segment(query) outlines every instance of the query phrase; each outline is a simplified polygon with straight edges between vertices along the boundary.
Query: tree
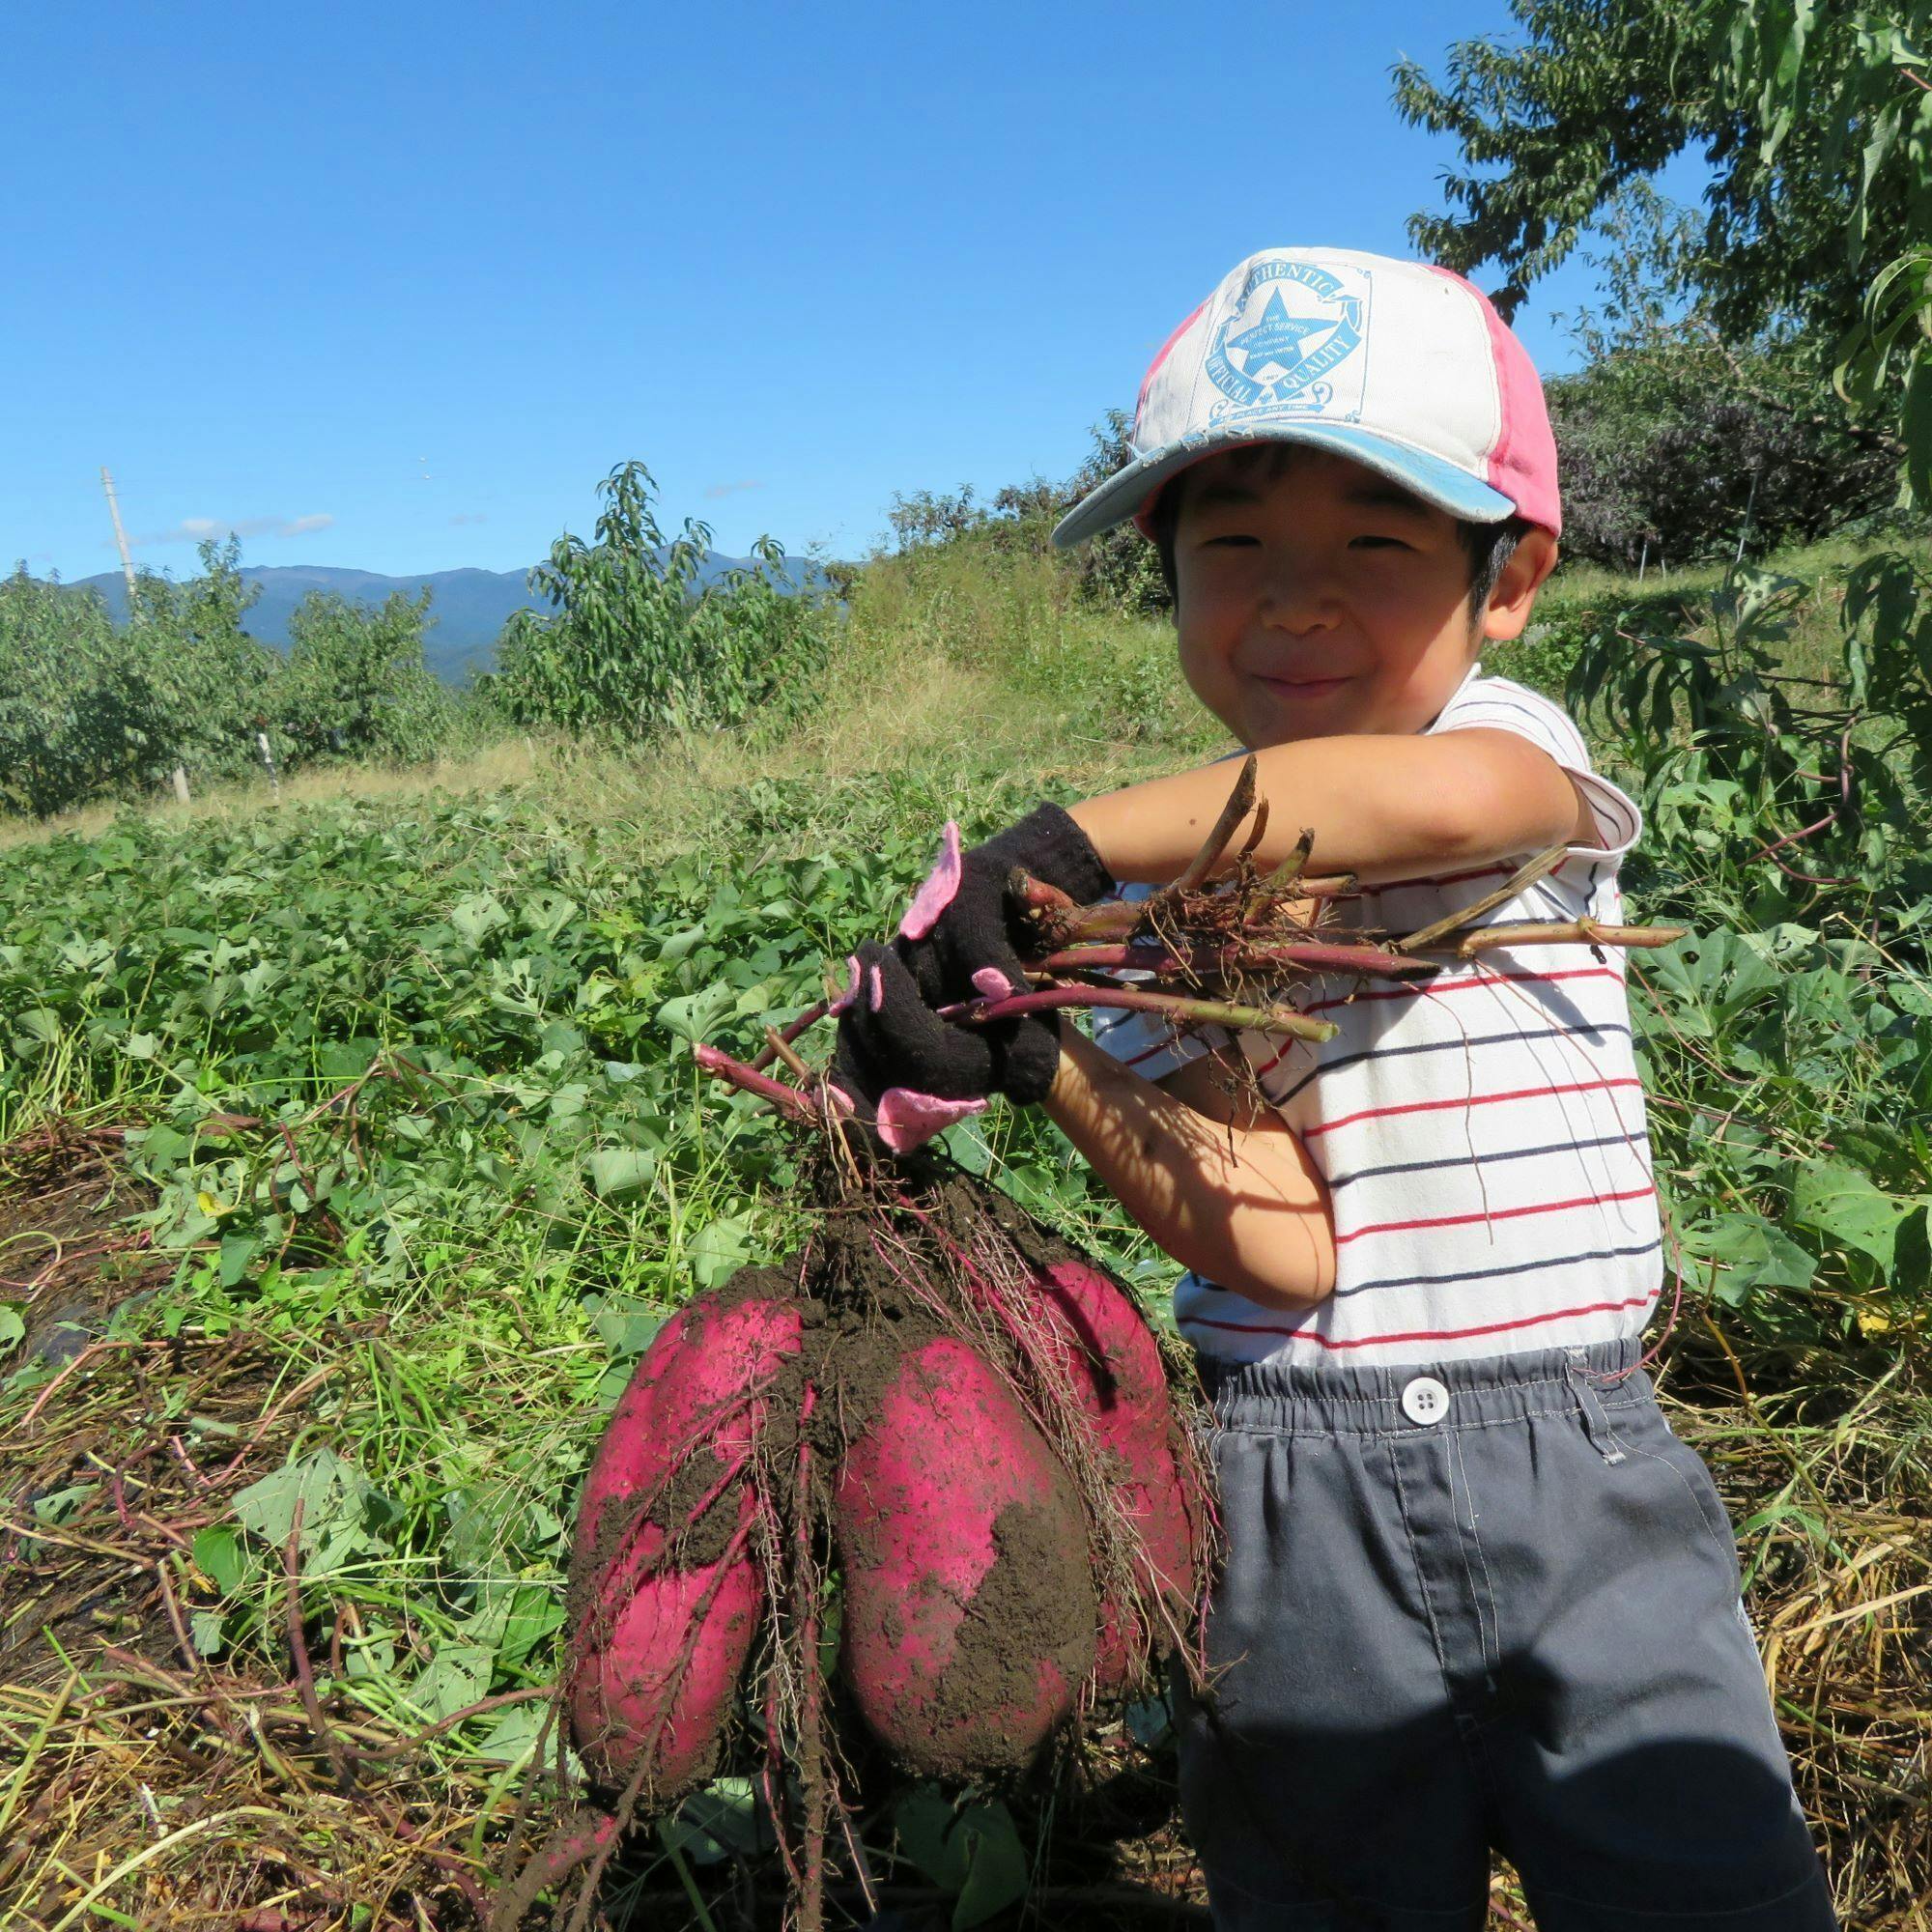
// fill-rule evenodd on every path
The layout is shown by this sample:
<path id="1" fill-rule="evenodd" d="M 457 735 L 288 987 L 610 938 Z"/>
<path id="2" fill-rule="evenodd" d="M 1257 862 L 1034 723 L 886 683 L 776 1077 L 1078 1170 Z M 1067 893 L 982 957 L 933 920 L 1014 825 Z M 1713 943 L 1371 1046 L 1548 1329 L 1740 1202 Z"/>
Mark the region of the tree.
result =
<path id="1" fill-rule="evenodd" d="M 240 778 L 256 764 L 253 735 L 272 710 L 269 692 L 281 664 L 275 652 L 243 631 L 242 619 L 261 592 L 241 578 L 239 542 L 231 536 L 224 544 L 206 539 L 199 547 L 202 575 L 181 582 L 145 570 L 135 580 L 126 642 L 157 695 L 165 743 L 158 747 L 161 770 L 178 762 L 194 778 L 213 780 Z"/>
<path id="2" fill-rule="evenodd" d="M 168 737 L 160 696 L 148 676 L 144 656 L 114 632 L 105 605 L 96 594 L 31 578 L 22 562 L 0 585 L 0 806 L 43 817 L 152 782 Z"/>
<path id="3" fill-rule="evenodd" d="M 1563 469 L 1566 552 L 1618 566 L 1635 567 L 1646 547 L 1679 561 L 1733 552 L 1742 540 L 1751 553 L 1820 537 L 1847 522 L 1882 511 L 1895 496 L 1898 456 L 1896 440 L 1848 417 L 1800 346 L 1769 341 L 1733 347 L 1691 319 L 1612 346 L 1578 372 L 1548 381 L 1546 392 Z"/>
<path id="4" fill-rule="evenodd" d="M 1500 260 L 1515 298 L 1574 245 L 1584 224 L 1611 218 L 1639 175 L 1692 139 L 1702 140 L 1716 171 L 1704 231 L 1672 249 L 1676 290 L 1728 339 L 1786 344 L 1902 456 L 1902 502 L 1921 513 L 1932 506 L 1932 61 L 1899 19 L 1801 0 L 1515 0 L 1524 45 L 1466 43 L 1452 50 L 1447 89 L 1407 67 L 1398 71 L 1399 98 L 1414 119 L 1457 131 L 1469 171 L 1449 180 L 1463 216 L 1419 217 L 1413 232 L 1463 268 Z M 1664 786 L 1715 779 L 1738 786 L 1760 829 L 1804 814 L 1804 830 L 1772 834 L 1753 856 L 1806 892 L 1851 884 L 1911 909 L 1902 926 L 1912 934 L 1926 889 L 1924 799 L 1932 793 L 1932 582 L 1919 556 L 1900 551 L 1868 555 L 1846 574 L 1841 668 L 1829 687 L 1780 669 L 1774 650 L 1793 586 L 1747 572 L 1732 576 L 1714 599 L 1714 642 L 1648 639 L 1622 622 L 1602 627 L 1579 656 L 1572 695 L 1604 709 L 1654 753 L 1682 724 L 1687 740 L 1667 756 L 1644 758 L 1649 780 Z M 1806 840 L 1803 868 L 1775 855 Z M 1567 160 L 1559 151 L 1566 128 L 1581 146 Z"/>
<path id="5" fill-rule="evenodd" d="M 553 606 L 550 614 L 517 611 L 503 633 L 488 695 L 513 722 L 580 733 L 606 732 L 638 741 L 665 731 L 741 723 L 751 715 L 801 703 L 825 658 L 827 644 L 819 597 L 785 581 L 783 550 L 768 537 L 756 540 L 753 567 L 715 585 L 698 584 L 713 532 L 703 523 L 686 519 L 680 536 L 667 543 L 653 514 L 654 479 L 640 462 L 616 466 L 597 488 L 604 501 L 592 546 L 566 531 L 529 580 Z"/>
<path id="6" fill-rule="evenodd" d="M 1823 354 L 1858 324 L 1872 276 L 1932 227 L 1924 166 L 1932 117 L 1911 76 L 1925 64 L 1906 36 L 1907 17 L 1803 0 L 1511 0 L 1521 41 L 1463 41 L 1450 48 L 1444 83 L 1408 61 L 1394 70 L 1396 106 L 1407 121 L 1459 142 L 1463 165 L 1444 180 L 1449 212 L 1412 216 L 1409 234 L 1426 254 L 1466 273 L 1493 261 L 1505 273 L 1494 299 L 1511 316 L 1532 283 L 1568 258 L 1621 191 L 1649 178 L 1682 151 L 1702 149 L 1716 176 L 1701 231 L 1686 238 L 1675 270 L 1710 298 L 1713 322 L 1729 340 L 1750 340 L 1770 322 L 1789 323 Z M 1910 25 L 1924 28 L 1924 0 L 1912 0 Z"/>
<path id="7" fill-rule="evenodd" d="M 413 602 L 397 590 L 377 610 L 351 603 L 334 592 L 311 591 L 290 618 L 290 656 L 276 682 L 276 714 L 298 758 L 380 757 L 405 761 L 433 755 L 447 724 L 450 699 L 425 663 L 423 632 L 433 593 L 426 587 Z"/>
<path id="8" fill-rule="evenodd" d="M 1103 531 L 1081 547 L 1075 557 L 1082 590 L 1091 597 L 1141 615 L 1154 615 L 1170 608 L 1171 600 L 1154 547 L 1128 522 Z M 1115 409 L 1091 430 L 1093 448 L 1086 462 L 1066 483 L 1057 509 L 1063 514 L 1133 460 L 1131 416 Z"/>

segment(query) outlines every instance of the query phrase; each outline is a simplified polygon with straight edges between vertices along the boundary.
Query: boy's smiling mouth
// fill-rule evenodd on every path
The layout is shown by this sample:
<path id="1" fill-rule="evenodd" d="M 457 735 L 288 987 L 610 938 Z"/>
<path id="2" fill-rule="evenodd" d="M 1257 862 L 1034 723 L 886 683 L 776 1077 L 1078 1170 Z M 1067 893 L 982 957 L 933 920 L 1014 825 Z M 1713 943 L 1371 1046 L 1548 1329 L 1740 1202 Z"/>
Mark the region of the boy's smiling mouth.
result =
<path id="1" fill-rule="evenodd" d="M 1353 681 L 1351 676 L 1344 674 L 1310 675 L 1306 674 L 1269 674 L 1257 672 L 1253 674 L 1260 683 L 1276 693 L 1301 699 L 1319 697 L 1340 689 Z"/>

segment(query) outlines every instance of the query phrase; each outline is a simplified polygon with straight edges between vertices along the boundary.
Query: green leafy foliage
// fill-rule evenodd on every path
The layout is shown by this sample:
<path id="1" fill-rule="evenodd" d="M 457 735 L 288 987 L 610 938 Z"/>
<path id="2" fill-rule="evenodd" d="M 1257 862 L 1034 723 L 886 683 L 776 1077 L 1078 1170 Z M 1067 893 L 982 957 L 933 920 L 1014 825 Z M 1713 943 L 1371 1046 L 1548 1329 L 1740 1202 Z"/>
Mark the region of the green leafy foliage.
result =
<path id="1" fill-rule="evenodd" d="M 355 604 L 332 592 L 312 591 L 290 619 L 290 652 L 275 692 L 275 708 L 294 757 L 299 761 L 344 758 L 411 762 L 433 754 L 448 732 L 453 698 L 427 667 L 423 640 L 432 594 L 426 587 L 416 601 L 394 591 L 378 611 Z"/>
<path id="2" fill-rule="evenodd" d="M 1887 509 L 1894 497 L 1899 447 L 1889 435 L 1849 413 L 1824 385 L 1803 346 L 1768 337 L 1741 345 L 1726 344 L 1706 325 L 1687 319 L 1608 345 L 1580 371 L 1545 384 L 1563 475 L 1566 553 L 1630 569 L 1663 558 L 1682 565 L 1709 555 L 1759 554 L 1818 537 Z"/>
<path id="3" fill-rule="evenodd" d="M 164 748 L 166 725 L 161 701 L 143 658 L 115 634 L 100 600 L 30 578 L 22 565 L 0 584 L 0 807 L 40 816 L 149 779 Z"/>
<path id="4" fill-rule="evenodd" d="M 994 1799 L 957 1804 L 938 1787 L 923 1786 L 898 1802 L 893 1813 L 899 1853 L 952 1900 L 952 1932 L 965 1932 L 1000 1916 L 1023 1897 L 1028 1888 L 1029 1859 L 1009 1807 Z"/>
<path id="5" fill-rule="evenodd" d="M 251 638 L 242 625 L 258 593 L 242 579 L 237 542 L 202 544 L 200 574 L 180 582 L 148 571 L 134 578 L 128 629 L 116 633 L 99 597 L 29 578 L 23 565 L 0 583 L 0 809 L 44 817 L 104 799 L 132 800 L 155 791 L 178 766 L 194 788 L 265 775 L 264 740 L 278 774 L 331 762 L 406 764 L 435 758 L 463 729 L 509 723 L 576 737 L 644 738 L 730 727 L 769 736 L 819 701 L 838 617 L 811 572 L 802 577 L 774 541 L 759 539 L 751 565 L 699 587 L 711 532 L 694 521 L 668 546 L 653 520 L 649 472 L 627 463 L 600 486 L 609 500 L 591 547 L 566 534 L 532 577 L 554 608 L 547 617 L 521 611 L 503 635 L 498 671 L 478 681 L 478 698 L 447 691 L 428 669 L 423 649 L 431 598 L 392 594 L 379 610 L 315 590 L 294 611 L 286 657 Z"/>
<path id="6" fill-rule="evenodd" d="M 1720 0 L 1511 0 L 1519 36 L 1456 43 L 1439 82 L 1412 60 L 1395 69 L 1395 104 L 1407 121 L 1456 141 L 1463 162 L 1444 179 L 1448 211 L 1413 216 L 1409 233 L 1423 252 L 1465 272 L 1492 261 L 1505 272 L 1497 302 L 1510 315 L 1531 284 L 1575 252 L 1617 195 L 1688 149 L 1704 148 L 1716 173 L 1700 229 L 1687 239 L 1678 271 L 1710 297 L 1713 318 L 1728 340 L 1750 340 L 1769 317 L 1787 317 L 1820 346 L 1833 344 L 1859 322 L 1871 273 L 1920 242 L 1932 222 L 1926 177 L 1931 98 L 1905 77 L 1923 67 L 1922 53 L 1886 10 L 1783 0 L 1757 7 Z"/>
<path id="7" fill-rule="evenodd" d="M 201 575 L 180 582 L 146 571 L 135 578 L 128 643 L 137 653 L 164 723 L 163 762 L 183 765 L 192 780 L 235 779 L 259 759 L 254 734 L 270 729 L 274 707 L 270 693 L 281 663 L 274 652 L 242 630 L 242 620 L 260 593 L 240 577 L 240 543 L 232 537 L 223 545 L 210 539 L 200 545 Z"/>
<path id="8" fill-rule="evenodd" d="M 793 593 L 782 578 L 784 553 L 770 537 L 756 540 L 752 569 L 733 573 L 722 585 L 697 585 L 712 531 L 692 519 L 668 544 L 655 520 L 653 479 L 641 462 L 619 464 L 598 487 L 605 501 L 591 545 L 566 532 L 530 580 L 554 608 L 549 615 L 518 611 L 505 630 L 488 693 L 508 719 L 522 724 L 639 741 L 671 731 L 784 721 L 811 703 L 829 653 L 832 617 L 819 597 Z"/>
<path id="9" fill-rule="evenodd" d="M 298 1555 L 309 1602 L 355 1605 L 340 1674 L 349 1694 L 412 1728 L 554 1676 L 563 1622 L 561 1573 L 571 1501 L 608 1410 L 664 1318 L 689 1294 L 793 1243 L 790 1140 L 754 1103 L 699 1080 L 687 1052 L 694 1026 L 743 1054 L 820 994 L 820 972 L 861 937 L 889 928 L 931 857 L 930 800 L 845 801 L 838 821 L 867 828 L 847 852 L 804 842 L 826 788 L 806 782 L 764 784 L 703 848 L 640 864 L 627 843 L 590 820 L 563 823 L 532 798 L 289 808 L 227 821 L 126 818 L 92 839 L 65 834 L 0 852 L 0 1140 L 45 1103 L 104 1107 L 128 1123 L 127 1168 L 154 1190 L 144 1226 L 173 1286 L 124 1316 L 158 1333 L 250 1331 L 337 1368 L 309 1402 L 290 1461 L 240 1492 L 232 1516 L 196 1529 L 191 1559 L 207 1589 L 188 1614 L 195 1647 L 226 1661 L 281 1657 L 287 1606 L 281 1565 L 301 1504 Z M 1022 1198 L 1144 1273 L 1150 1251 L 1041 1122 L 983 1123 L 968 1151 L 979 1167 L 1009 1160 Z M 467 1747 L 514 1762 L 534 1748 L 538 1712 L 518 1706 L 471 1722 Z M 692 1858 L 757 1825 L 715 1791 L 676 1843 Z M 971 831 L 1011 814 L 1016 796 L 992 788 Z M 185 1446 L 201 1460 L 233 1453 L 227 1437 L 204 1442 L 188 1420 Z M 996 1862 L 981 1853 L 971 1898 L 986 1896 Z"/>
<path id="10" fill-rule="evenodd" d="M 425 668 L 422 643 L 430 594 L 412 603 L 397 594 L 373 611 L 325 592 L 310 592 L 291 619 L 292 648 L 287 659 L 246 634 L 242 622 L 259 593 L 242 579 L 237 543 L 201 545 L 201 575 L 182 582 L 144 572 L 134 579 L 128 628 L 116 632 L 100 598 L 16 573 L 0 582 L 0 807 L 43 818 L 103 799 L 133 799 L 162 784 L 177 766 L 195 786 L 235 781 L 262 770 L 261 736 L 282 770 L 331 757 L 409 761 L 433 755 L 452 727 L 456 702 Z"/>
<path id="11" fill-rule="evenodd" d="M 1051 533 L 1058 521 L 1086 496 L 1132 461 L 1130 415 L 1113 409 L 1093 429 L 1090 456 L 1072 475 L 1059 485 L 1037 476 L 1028 483 L 1004 486 L 988 503 L 979 503 L 970 485 L 955 493 L 920 492 L 895 496 L 888 517 L 896 554 L 916 558 L 921 552 L 960 545 L 978 546 L 997 555 L 1018 553 L 1056 556 L 1079 595 L 1094 606 L 1132 616 L 1160 615 L 1173 603 L 1154 550 L 1129 522 L 1115 526 L 1065 554 L 1052 552 Z"/>

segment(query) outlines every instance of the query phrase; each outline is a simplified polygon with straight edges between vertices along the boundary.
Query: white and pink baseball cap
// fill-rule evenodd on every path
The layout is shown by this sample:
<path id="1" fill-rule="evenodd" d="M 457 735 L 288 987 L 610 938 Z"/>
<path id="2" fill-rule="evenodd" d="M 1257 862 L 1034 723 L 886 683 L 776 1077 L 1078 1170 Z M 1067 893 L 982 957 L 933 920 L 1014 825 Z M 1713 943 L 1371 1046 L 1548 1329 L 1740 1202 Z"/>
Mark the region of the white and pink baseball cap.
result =
<path id="1" fill-rule="evenodd" d="M 1375 470 L 1462 520 L 1489 524 L 1516 515 L 1559 534 L 1561 518 L 1555 447 L 1539 378 L 1520 343 L 1481 292 L 1451 270 L 1355 250 L 1284 248 L 1261 251 L 1237 265 L 1171 336 L 1142 382 L 1131 441 L 1133 460 L 1076 505 L 1053 531 L 1056 544 L 1068 547 L 1132 517 L 1141 526 L 1164 483 L 1201 458 L 1239 444 L 1280 440 L 1333 451 Z"/>

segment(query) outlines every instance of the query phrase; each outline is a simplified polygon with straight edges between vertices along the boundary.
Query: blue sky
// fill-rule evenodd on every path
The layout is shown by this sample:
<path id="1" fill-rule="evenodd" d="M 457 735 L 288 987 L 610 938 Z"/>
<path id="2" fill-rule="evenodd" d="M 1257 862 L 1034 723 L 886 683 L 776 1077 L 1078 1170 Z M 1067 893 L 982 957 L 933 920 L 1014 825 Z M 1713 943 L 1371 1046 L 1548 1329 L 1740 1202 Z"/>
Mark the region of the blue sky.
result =
<path id="1" fill-rule="evenodd" d="M 1503 1 L 1353 0 L 1347 6 L 992 4 L 959 8 L 402 4 L 298 9 L 110 4 L 16 14 L 0 88 L 0 229 L 11 272 L 0 304 L 0 558 L 78 578 L 115 565 L 98 470 L 112 466 L 138 562 L 187 574 L 197 529 L 237 527 L 246 562 L 342 564 L 381 571 L 526 567 L 564 527 L 588 530 L 596 482 L 618 460 L 640 456 L 659 477 L 667 522 L 697 514 L 734 553 L 760 532 L 855 556 L 882 533 L 892 494 L 1070 473 L 1103 410 L 1130 404 L 1150 355 L 1232 263 L 1257 246 L 1319 241 L 1406 254 L 1405 216 L 1435 201 L 1450 150 L 1399 125 L 1389 105 L 1388 67 L 1403 51 L 1437 65 L 1448 35 L 1507 29 Z M 1581 269 L 1541 291 L 1521 332 L 1546 369 L 1573 359 L 1550 313 L 1589 295 Z"/>

